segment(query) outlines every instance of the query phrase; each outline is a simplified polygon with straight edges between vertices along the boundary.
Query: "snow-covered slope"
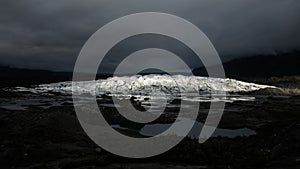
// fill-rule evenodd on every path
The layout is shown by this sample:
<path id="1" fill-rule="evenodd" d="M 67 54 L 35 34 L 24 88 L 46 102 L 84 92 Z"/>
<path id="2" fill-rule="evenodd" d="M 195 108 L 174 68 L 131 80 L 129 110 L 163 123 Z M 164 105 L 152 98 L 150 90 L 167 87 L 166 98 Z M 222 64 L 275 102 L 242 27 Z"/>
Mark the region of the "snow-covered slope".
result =
<path id="1" fill-rule="evenodd" d="M 17 90 L 23 90 L 37 93 L 52 92 L 58 92 L 64 94 L 72 94 L 72 88 L 74 93 L 80 94 L 83 93 L 89 93 L 97 95 L 105 94 L 110 93 L 110 94 L 141 95 L 147 95 L 151 94 L 158 95 L 163 94 L 170 95 L 185 94 L 199 92 L 203 94 L 216 94 L 222 92 L 247 92 L 254 91 L 267 88 L 276 88 L 272 86 L 262 85 L 240 81 L 232 79 L 211 78 L 205 77 L 188 76 L 178 75 L 173 76 L 165 75 L 147 75 L 143 76 L 137 75 L 136 76 L 114 77 L 103 80 L 88 81 L 78 82 L 64 82 L 49 84 L 45 84 L 37 86 L 31 89 L 25 88 L 20 88 Z"/>

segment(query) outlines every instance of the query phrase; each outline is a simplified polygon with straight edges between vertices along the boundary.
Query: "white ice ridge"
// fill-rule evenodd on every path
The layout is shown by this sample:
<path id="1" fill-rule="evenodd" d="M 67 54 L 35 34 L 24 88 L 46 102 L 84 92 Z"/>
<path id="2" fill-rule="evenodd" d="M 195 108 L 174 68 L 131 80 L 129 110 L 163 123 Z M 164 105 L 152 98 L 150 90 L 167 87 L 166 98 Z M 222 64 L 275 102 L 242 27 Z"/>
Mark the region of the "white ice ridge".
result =
<path id="1" fill-rule="evenodd" d="M 251 83 L 241 81 L 227 78 L 226 79 L 205 77 L 191 76 L 176 75 L 172 76 L 166 75 L 147 75 L 143 76 L 139 75 L 134 76 L 112 77 L 107 79 L 103 79 L 91 81 L 71 82 L 62 82 L 49 84 L 45 84 L 39 85 L 29 91 L 37 93 L 52 92 L 56 92 L 64 94 L 72 94 L 72 89 L 73 92 L 78 94 L 85 93 L 89 93 L 97 95 L 107 94 L 144 95 L 142 94 L 150 95 L 157 94 L 172 95 L 194 93 L 195 91 L 199 92 L 203 94 L 217 94 L 221 92 L 248 92 L 262 89 L 267 88 L 275 88 L 274 86 L 262 85 Z M 23 88 L 19 88 L 19 90 L 27 90 L 29 89 Z"/>

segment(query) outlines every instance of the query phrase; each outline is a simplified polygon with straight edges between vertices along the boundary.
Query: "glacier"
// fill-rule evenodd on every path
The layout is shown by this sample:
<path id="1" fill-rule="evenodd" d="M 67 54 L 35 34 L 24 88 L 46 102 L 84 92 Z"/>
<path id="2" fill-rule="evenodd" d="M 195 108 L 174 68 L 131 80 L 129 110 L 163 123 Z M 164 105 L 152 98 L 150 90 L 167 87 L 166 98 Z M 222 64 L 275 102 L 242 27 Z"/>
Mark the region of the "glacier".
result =
<path id="1" fill-rule="evenodd" d="M 267 88 L 277 88 L 272 86 L 245 82 L 233 79 L 229 79 L 193 76 L 176 75 L 172 76 L 168 75 L 135 75 L 133 76 L 111 77 L 106 79 L 102 79 L 90 81 L 82 81 L 72 82 L 72 81 L 38 85 L 31 88 L 18 87 L 18 91 L 29 91 L 33 93 L 58 93 L 70 95 L 72 94 L 78 94 L 89 93 L 93 95 L 100 96 L 104 94 L 119 95 L 157 95 L 155 96 L 164 95 L 176 96 L 179 95 L 187 95 L 195 93 L 203 95 L 208 94 L 230 93 L 249 92 Z"/>

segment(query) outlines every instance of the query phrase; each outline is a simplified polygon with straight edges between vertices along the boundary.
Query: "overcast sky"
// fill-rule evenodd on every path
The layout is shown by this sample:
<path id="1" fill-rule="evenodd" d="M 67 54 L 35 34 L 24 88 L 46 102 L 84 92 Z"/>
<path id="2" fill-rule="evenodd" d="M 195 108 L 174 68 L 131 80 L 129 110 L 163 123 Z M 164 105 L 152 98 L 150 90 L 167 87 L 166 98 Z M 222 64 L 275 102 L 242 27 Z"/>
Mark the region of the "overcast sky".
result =
<path id="1" fill-rule="evenodd" d="M 111 21 L 125 15 L 140 12 L 161 12 L 173 14 L 188 20 L 199 27 L 210 39 L 221 56 L 223 61 L 238 57 L 247 56 L 256 54 L 273 53 L 276 51 L 288 51 L 294 49 L 300 49 L 300 0 L 51 0 L 47 1 L 33 0 L 0 0 L 0 65 L 8 65 L 18 67 L 23 67 L 56 70 L 57 71 L 68 71 L 72 70 L 80 49 L 88 38 L 97 30 L 102 26 Z"/>

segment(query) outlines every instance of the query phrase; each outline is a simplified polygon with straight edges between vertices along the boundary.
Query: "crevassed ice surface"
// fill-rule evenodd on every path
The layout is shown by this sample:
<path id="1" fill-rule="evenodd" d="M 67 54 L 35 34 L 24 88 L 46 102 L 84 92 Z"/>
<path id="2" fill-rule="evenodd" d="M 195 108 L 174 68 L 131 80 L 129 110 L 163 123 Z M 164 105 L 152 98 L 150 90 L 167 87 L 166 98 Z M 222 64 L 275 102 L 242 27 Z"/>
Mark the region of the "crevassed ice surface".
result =
<path id="1" fill-rule="evenodd" d="M 267 88 L 276 88 L 273 86 L 261 85 L 253 83 L 249 83 L 232 79 L 228 79 L 204 77 L 191 76 L 177 75 L 172 76 L 166 75 L 147 75 L 143 76 L 139 75 L 134 76 L 112 77 L 107 79 L 103 79 L 91 81 L 73 82 L 63 82 L 48 84 L 42 84 L 30 89 L 26 88 L 18 88 L 18 90 L 30 91 L 35 93 L 50 92 L 56 92 L 64 94 L 72 94 L 72 92 L 76 94 L 88 93 L 99 96 L 103 94 L 132 95 L 172 95 L 172 96 L 180 94 L 183 95 L 196 92 L 202 94 L 216 94 L 224 92 L 248 92 L 262 89 Z"/>

